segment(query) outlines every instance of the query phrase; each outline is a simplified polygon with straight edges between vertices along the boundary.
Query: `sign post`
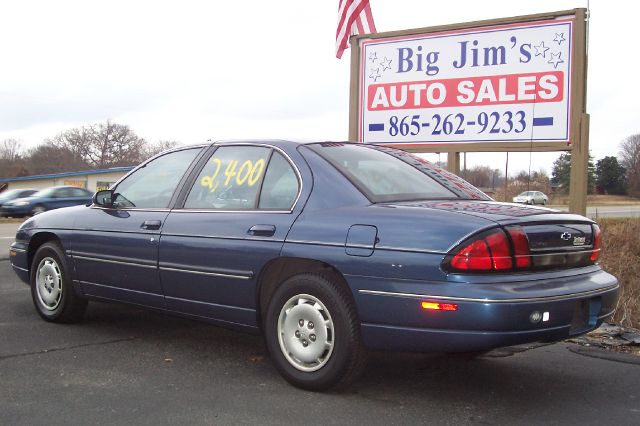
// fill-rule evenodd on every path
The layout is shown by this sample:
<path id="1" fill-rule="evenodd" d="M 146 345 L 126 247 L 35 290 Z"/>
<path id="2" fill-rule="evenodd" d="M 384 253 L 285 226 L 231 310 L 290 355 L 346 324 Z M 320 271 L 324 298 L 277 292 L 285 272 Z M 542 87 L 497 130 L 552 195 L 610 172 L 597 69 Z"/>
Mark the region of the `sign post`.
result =
<path id="1" fill-rule="evenodd" d="M 566 11 L 410 30 L 354 36 L 352 40 L 351 82 L 349 140 L 391 146 L 414 152 L 448 152 L 448 169 L 459 173 L 459 153 L 477 151 L 575 151 L 572 160 L 571 211 L 584 214 L 586 207 L 586 163 L 582 160 L 588 157 L 588 118 L 585 107 L 586 81 L 585 8 Z"/>

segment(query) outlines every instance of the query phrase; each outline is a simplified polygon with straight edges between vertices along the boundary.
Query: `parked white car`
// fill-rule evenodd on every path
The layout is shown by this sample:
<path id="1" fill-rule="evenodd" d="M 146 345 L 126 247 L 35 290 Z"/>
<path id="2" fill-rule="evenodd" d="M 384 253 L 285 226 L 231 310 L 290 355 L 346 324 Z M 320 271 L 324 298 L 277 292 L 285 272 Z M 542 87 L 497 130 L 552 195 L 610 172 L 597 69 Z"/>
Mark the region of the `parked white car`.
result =
<path id="1" fill-rule="evenodd" d="M 546 205 L 548 202 L 548 197 L 543 193 L 539 191 L 525 191 L 513 198 L 513 203 L 517 203 L 532 204 L 530 205 L 537 204 Z"/>

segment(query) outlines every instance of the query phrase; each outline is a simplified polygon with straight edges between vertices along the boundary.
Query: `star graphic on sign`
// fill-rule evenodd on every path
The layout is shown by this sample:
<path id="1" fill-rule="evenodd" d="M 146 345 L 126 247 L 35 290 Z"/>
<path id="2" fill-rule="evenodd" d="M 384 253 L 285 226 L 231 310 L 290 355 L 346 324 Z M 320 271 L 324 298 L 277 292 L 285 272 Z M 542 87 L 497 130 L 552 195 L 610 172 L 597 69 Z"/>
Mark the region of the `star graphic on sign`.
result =
<path id="1" fill-rule="evenodd" d="M 380 70 L 379 68 L 371 68 L 371 73 L 369 77 L 370 78 L 375 82 L 377 81 L 377 78 L 381 77 Z"/>
<path id="2" fill-rule="evenodd" d="M 565 41 L 564 34 L 565 33 L 556 33 L 553 41 L 557 42 L 558 44 L 559 45 L 560 45 Z"/>
<path id="3" fill-rule="evenodd" d="M 373 62 L 376 62 L 377 58 L 377 53 L 375 52 L 371 52 L 370 57 L 369 55 L 369 60 Z"/>
<path id="4" fill-rule="evenodd" d="M 544 45 L 544 41 L 543 41 L 539 44 L 541 45 L 535 46 L 534 44 L 534 47 L 536 51 L 535 56 L 541 56 L 544 58 L 546 58 L 546 51 L 550 49 L 551 48 L 547 47 Z"/>
<path id="5" fill-rule="evenodd" d="M 561 59 L 561 52 L 556 52 L 558 53 L 551 53 L 551 55 L 550 60 L 546 63 L 552 64 L 554 65 L 554 69 L 556 69 L 559 63 L 564 63 L 564 60 Z"/>
<path id="6" fill-rule="evenodd" d="M 382 67 L 382 71 L 387 71 L 385 70 L 391 69 L 391 67 L 390 65 L 392 61 L 391 59 L 387 59 L 387 57 L 384 57 L 384 59 L 380 64 Z"/>

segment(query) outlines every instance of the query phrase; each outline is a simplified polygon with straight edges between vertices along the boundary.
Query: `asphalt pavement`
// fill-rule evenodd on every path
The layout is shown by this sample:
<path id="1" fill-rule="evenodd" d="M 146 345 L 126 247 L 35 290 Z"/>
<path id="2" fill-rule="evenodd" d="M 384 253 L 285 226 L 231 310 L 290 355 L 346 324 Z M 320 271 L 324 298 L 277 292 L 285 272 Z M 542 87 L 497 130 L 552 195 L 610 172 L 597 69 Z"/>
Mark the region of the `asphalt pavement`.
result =
<path id="1" fill-rule="evenodd" d="M 503 351 L 473 361 L 455 356 L 374 352 L 370 354 L 368 366 L 362 378 L 342 392 L 316 393 L 299 390 L 286 383 L 275 370 L 269 360 L 261 337 L 234 332 L 190 320 L 118 304 L 90 303 L 84 322 L 72 325 L 53 324 L 42 321 L 34 311 L 28 287 L 16 278 L 7 261 L 0 261 L 0 425 L 203 424 L 357 424 L 376 425 L 405 424 L 637 424 L 640 417 L 640 365 L 595 358 L 573 353 L 574 344 L 560 343 L 518 353 Z"/>

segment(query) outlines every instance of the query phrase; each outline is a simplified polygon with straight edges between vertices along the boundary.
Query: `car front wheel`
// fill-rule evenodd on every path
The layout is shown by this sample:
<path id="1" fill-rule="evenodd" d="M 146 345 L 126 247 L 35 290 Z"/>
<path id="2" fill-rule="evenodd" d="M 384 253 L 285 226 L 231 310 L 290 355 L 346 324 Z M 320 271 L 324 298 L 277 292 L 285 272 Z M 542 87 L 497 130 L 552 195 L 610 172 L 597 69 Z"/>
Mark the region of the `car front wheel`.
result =
<path id="1" fill-rule="evenodd" d="M 324 390 L 334 387 L 344 387 L 357 377 L 364 367 L 364 349 L 361 341 L 359 325 L 355 308 L 345 285 L 330 277 L 316 274 L 301 274 L 288 279 L 277 289 L 268 306 L 265 321 L 265 340 L 271 356 L 278 370 L 289 382 L 298 387 L 310 390 Z"/>
<path id="2" fill-rule="evenodd" d="M 31 267 L 31 294 L 34 305 L 38 313 L 43 319 L 53 322 L 74 322 L 80 320 L 86 309 L 87 301 L 77 296 L 72 286 L 62 250 L 57 244 L 49 242 L 42 245 L 36 252 Z"/>

